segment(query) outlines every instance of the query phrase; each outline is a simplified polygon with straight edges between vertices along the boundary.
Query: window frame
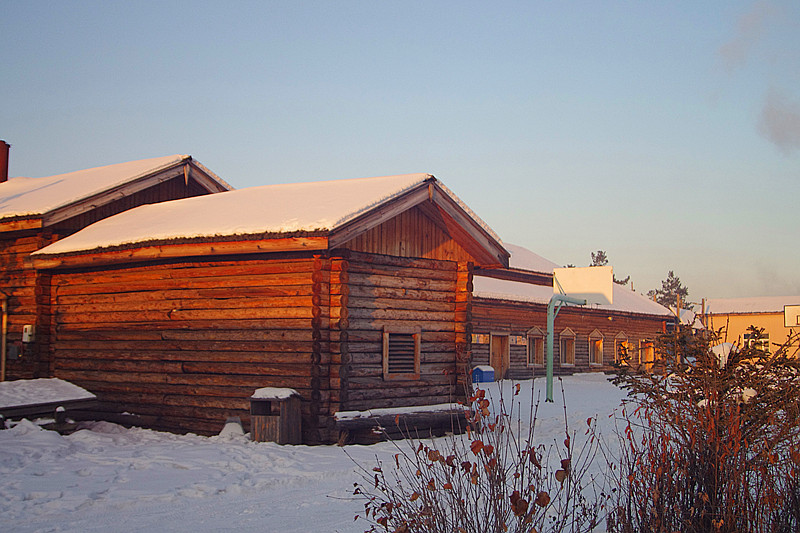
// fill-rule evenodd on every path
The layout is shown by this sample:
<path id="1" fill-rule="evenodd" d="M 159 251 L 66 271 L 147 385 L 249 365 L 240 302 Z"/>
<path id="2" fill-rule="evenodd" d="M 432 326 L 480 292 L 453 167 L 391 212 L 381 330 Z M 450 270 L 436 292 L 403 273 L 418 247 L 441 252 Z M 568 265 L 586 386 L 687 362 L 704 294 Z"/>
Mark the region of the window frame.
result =
<path id="1" fill-rule="evenodd" d="M 644 367 L 651 367 L 656 363 L 655 342 L 650 339 L 642 339 L 639 344 L 639 364 Z"/>
<path id="2" fill-rule="evenodd" d="M 766 353 L 771 353 L 770 348 L 770 338 L 769 332 L 763 331 L 757 339 L 755 334 L 750 332 L 745 332 L 743 335 L 743 344 L 745 347 L 752 348 L 763 351 Z"/>
<path id="3" fill-rule="evenodd" d="M 545 335 L 539 327 L 533 327 L 526 333 L 527 339 L 527 367 L 544 367 L 546 362 L 544 341 Z M 540 358 L 541 362 L 536 361 Z"/>
<path id="4" fill-rule="evenodd" d="M 614 360 L 615 364 L 625 365 L 630 363 L 631 359 L 631 344 L 628 336 L 623 332 L 619 332 L 615 337 L 615 345 Z M 620 353 L 620 348 L 624 346 L 627 351 L 628 361 L 627 363 L 621 358 Z"/>
<path id="5" fill-rule="evenodd" d="M 574 367 L 576 354 L 575 349 L 576 335 L 574 331 L 569 328 L 566 328 L 559 333 L 559 356 L 560 366 L 567 366 Z M 564 352 L 568 352 L 571 356 L 571 361 L 566 361 Z M 564 342 L 567 342 L 567 350 L 564 350 Z"/>
<path id="6" fill-rule="evenodd" d="M 588 336 L 589 358 L 589 366 L 602 366 L 604 363 L 604 336 L 597 328 Z M 599 342 L 599 361 L 595 360 L 597 359 L 598 344 Z"/>
<path id="7" fill-rule="evenodd" d="M 421 375 L 421 341 L 422 333 L 421 328 L 407 328 L 388 326 L 384 326 L 382 333 L 382 358 L 383 380 L 419 380 Z M 392 355 L 390 352 L 391 340 L 391 335 L 396 335 L 411 336 L 414 341 L 414 372 L 390 372 L 390 359 Z"/>

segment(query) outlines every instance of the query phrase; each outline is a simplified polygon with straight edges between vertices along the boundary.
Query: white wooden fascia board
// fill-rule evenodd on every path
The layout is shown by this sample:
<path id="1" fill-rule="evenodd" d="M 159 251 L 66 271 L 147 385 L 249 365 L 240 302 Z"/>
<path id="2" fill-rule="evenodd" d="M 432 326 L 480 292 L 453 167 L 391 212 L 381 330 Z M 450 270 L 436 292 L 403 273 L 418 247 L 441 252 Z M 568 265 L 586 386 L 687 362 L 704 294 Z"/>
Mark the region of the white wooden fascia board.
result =
<path id="1" fill-rule="evenodd" d="M 195 160 L 190 158 L 189 163 L 189 175 L 210 192 L 221 192 L 235 190 L 232 186 L 218 176 L 206 167 Z"/>
<path id="2" fill-rule="evenodd" d="M 329 237 L 329 247 L 332 249 L 336 248 L 369 230 L 428 200 L 429 194 L 426 181 L 415 188 L 388 202 L 373 209 L 340 227 L 334 230 Z"/>
<path id="3" fill-rule="evenodd" d="M 437 187 L 432 187 L 430 195 L 432 200 L 442 211 L 456 222 L 475 241 L 491 256 L 497 259 L 500 264 L 507 268 L 510 255 L 505 249 L 478 224 L 446 193 Z"/>
<path id="4" fill-rule="evenodd" d="M 182 161 L 176 166 L 123 184 L 81 200 L 72 204 L 53 210 L 42 217 L 44 226 L 49 226 L 89 211 L 95 208 L 125 197 L 183 174 L 186 161 Z"/>

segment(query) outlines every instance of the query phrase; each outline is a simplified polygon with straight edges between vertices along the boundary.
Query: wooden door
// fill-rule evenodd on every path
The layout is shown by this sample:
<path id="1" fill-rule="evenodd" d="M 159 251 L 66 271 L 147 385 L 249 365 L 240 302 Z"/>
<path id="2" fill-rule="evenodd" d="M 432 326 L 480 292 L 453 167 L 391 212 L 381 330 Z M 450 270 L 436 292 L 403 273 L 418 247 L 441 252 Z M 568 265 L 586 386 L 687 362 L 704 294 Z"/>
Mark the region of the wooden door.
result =
<path id="1" fill-rule="evenodd" d="M 494 368 L 495 376 L 495 380 L 505 379 L 510 365 L 509 339 L 508 335 L 491 335 L 490 340 L 490 365 Z"/>

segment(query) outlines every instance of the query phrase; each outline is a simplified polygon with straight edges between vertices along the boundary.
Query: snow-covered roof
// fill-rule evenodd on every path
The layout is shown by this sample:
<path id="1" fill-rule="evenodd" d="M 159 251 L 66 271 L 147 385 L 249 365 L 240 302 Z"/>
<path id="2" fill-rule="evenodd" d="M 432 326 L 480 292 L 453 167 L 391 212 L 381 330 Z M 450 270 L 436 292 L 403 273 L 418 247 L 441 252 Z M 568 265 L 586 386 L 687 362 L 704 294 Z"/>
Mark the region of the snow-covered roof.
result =
<path id="1" fill-rule="evenodd" d="M 190 239 L 286 233 L 315 233 L 328 234 L 376 208 L 408 192 L 422 187 L 429 182 L 438 184 L 441 191 L 460 206 L 464 205 L 430 174 L 418 174 L 260 186 L 215 194 L 141 206 L 100 221 L 37 252 L 36 255 L 83 252 L 132 244 Z M 472 212 L 466 211 L 469 217 L 499 243 L 499 238 Z"/>
<path id="2" fill-rule="evenodd" d="M 473 280 L 473 297 L 496 299 L 542 304 L 547 305 L 553 295 L 553 287 L 549 286 L 493 278 L 476 275 Z M 593 304 L 588 307 L 608 310 L 664 316 L 674 316 L 669 310 L 645 296 L 615 283 L 613 289 L 613 304 L 609 305 Z M 503 244 L 512 254 L 508 264 L 512 267 L 540 272 L 551 272 L 558 265 L 520 246 L 507 243 Z"/>
<path id="3" fill-rule="evenodd" d="M 37 178 L 21 177 L 10 178 L 6 183 L 0 183 L 0 219 L 15 217 L 34 216 L 41 215 L 72 204 L 100 193 L 191 159 L 189 155 L 171 155 L 163 157 L 134 161 L 72 172 L 53 176 Z"/>
<path id="4" fill-rule="evenodd" d="M 753 297 L 745 298 L 707 299 L 705 305 L 705 312 L 709 314 L 736 314 L 759 313 L 783 313 L 785 305 L 800 305 L 800 295 L 792 296 Z"/>
<path id="5" fill-rule="evenodd" d="M 509 267 L 538 272 L 552 273 L 559 265 L 547 259 L 542 257 L 528 249 L 514 244 L 504 243 L 504 247 L 512 254 L 509 260 Z"/>

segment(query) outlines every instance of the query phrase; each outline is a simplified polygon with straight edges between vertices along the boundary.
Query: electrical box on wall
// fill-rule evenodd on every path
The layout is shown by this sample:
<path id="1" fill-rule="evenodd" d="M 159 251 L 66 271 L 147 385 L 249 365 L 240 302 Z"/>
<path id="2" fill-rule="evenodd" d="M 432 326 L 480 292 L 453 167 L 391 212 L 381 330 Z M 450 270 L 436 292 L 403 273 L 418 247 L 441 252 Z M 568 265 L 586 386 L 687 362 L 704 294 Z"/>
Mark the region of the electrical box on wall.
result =
<path id="1" fill-rule="evenodd" d="M 24 325 L 22 333 L 22 343 L 28 343 L 33 342 L 35 338 L 35 325 Z"/>

